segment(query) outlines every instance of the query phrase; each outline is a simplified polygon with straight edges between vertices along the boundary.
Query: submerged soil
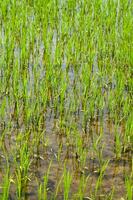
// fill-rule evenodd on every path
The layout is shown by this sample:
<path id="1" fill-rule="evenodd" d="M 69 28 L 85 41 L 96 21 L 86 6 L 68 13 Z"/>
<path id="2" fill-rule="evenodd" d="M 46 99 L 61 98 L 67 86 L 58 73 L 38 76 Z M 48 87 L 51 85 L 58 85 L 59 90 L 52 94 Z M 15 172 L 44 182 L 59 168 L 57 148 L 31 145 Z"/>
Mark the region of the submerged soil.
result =
<path id="1" fill-rule="evenodd" d="M 31 158 L 31 163 L 29 173 L 29 180 L 26 188 L 24 188 L 23 195 L 24 195 L 23 199 L 32 200 L 38 199 L 38 187 L 39 183 L 43 182 L 43 177 L 47 170 L 50 162 L 52 159 L 48 181 L 48 199 L 54 199 L 53 195 L 60 181 L 59 191 L 56 199 L 63 200 L 63 187 L 62 176 L 65 162 L 67 169 L 72 173 L 72 180 L 70 192 L 70 199 L 79 199 L 76 195 L 80 182 L 83 177 L 88 177 L 85 191 L 84 192 L 84 199 L 88 199 L 92 195 L 95 190 L 96 184 L 100 174 L 99 170 L 100 166 L 100 162 L 98 154 L 103 147 L 102 154 L 102 163 L 108 160 L 110 160 L 103 176 L 101 186 L 97 194 L 97 198 L 95 199 L 101 200 L 106 198 L 113 193 L 113 199 L 125 198 L 125 179 L 126 177 L 132 169 L 131 156 L 131 152 L 130 150 L 124 153 L 121 153 L 121 157 L 117 160 L 115 150 L 114 125 L 106 112 L 104 116 L 103 121 L 99 121 L 98 118 L 89 123 L 87 129 L 86 134 L 82 129 L 80 125 L 80 119 L 77 118 L 75 124 L 79 123 L 79 127 L 78 130 L 81 143 L 81 148 L 85 150 L 86 154 L 86 161 L 84 165 L 82 164 L 80 156 L 78 153 L 73 132 L 67 138 L 64 131 L 59 131 L 58 126 L 58 121 L 49 110 L 46 117 L 44 136 L 43 135 L 44 141 L 40 141 L 37 149 L 32 148 L 33 152 Z M 12 179 L 14 176 L 14 170 L 15 168 L 12 151 L 17 153 L 20 144 L 16 142 L 15 136 L 18 132 L 15 128 L 13 132 L 12 130 L 12 135 L 4 139 L 4 149 L 0 153 L 0 180 L 3 180 L 4 168 L 6 161 L 5 155 L 8 155 L 11 168 Z M 100 134 L 101 126 L 103 130 L 103 135 L 99 145 L 98 146 L 98 152 L 96 152 L 93 145 Z M 16 199 L 16 186 L 12 181 L 10 191 L 10 199 Z M 123 125 L 120 125 L 119 130 L 120 134 L 123 135 L 124 127 Z M 29 146 L 33 139 L 31 134 L 29 142 Z M 57 158 L 60 150 L 60 160 Z"/>

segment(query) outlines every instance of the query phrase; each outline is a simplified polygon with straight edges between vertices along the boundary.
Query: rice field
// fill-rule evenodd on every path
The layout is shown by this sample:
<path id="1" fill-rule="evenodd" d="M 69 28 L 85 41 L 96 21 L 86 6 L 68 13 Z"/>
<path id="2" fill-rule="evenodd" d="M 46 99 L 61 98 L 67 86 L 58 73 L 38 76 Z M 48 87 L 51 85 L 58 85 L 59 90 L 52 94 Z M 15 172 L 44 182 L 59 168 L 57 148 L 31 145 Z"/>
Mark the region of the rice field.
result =
<path id="1" fill-rule="evenodd" d="M 0 0 L 0 200 L 132 200 L 133 196 L 133 85 L 133 0 L 20 0 Z"/>

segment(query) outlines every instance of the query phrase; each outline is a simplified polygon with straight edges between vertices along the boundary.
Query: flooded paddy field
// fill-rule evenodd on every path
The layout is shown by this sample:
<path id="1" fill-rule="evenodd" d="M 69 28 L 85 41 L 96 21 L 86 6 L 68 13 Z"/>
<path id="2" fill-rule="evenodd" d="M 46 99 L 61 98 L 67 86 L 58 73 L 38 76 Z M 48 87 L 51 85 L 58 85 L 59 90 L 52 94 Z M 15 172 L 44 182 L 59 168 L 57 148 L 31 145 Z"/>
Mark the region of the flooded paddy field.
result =
<path id="1" fill-rule="evenodd" d="M 12 1 L 6 0 L 1 2 L 0 11 L 0 199 L 5 200 L 88 200 L 132 200 L 133 194 L 133 160 L 132 156 L 133 150 L 133 125 L 132 121 L 133 117 L 132 102 L 133 86 L 132 82 L 133 68 L 133 2 L 128 0 L 122 1 L 117 0 L 105 1 L 99 0 L 95 1 L 77 0 L 58 0 L 48 1 L 44 0 L 26 1 Z"/>

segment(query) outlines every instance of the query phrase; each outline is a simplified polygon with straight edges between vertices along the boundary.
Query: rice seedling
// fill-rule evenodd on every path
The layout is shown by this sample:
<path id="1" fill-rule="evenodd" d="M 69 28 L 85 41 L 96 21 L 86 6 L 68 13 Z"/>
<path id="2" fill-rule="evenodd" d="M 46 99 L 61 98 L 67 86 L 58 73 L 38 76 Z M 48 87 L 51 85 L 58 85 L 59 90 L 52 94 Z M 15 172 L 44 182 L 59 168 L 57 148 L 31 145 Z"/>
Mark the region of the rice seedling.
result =
<path id="1" fill-rule="evenodd" d="M 118 160 L 121 156 L 122 148 L 120 137 L 120 134 L 118 133 L 118 129 L 116 126 L 115 135 L 115 147 L 116 157 Z"/>
<path id="2" fill-rule="evenodd" d="M 70 187 L 72 179 L 72 176 L 69 171 L 66 170 L 66 167 L 64 167 L 64 199 L 67 200 L 69 199 L 69 195 Z"/>
<path id="3" fill-rule="evenodd" d="M 9 167 L 6 169 L 6 173 L 3 181 L 2 190 L 2 199 L 6 199 L 5 200 L 9 199 L 9 195 L 10 183 L 11 182 L 9 172 L 10 174 Z"/>
<path id="4" fill-rule="evenodd" d="M 132 176 L 130 177 L 126 177 L 125 182 L 126 189 L 127 193 L 127 199 L 130 200 L 132 199 L 133 195 L 133 189 Z"/>
<path id="5" fill-rule="evenodd" d="M 96 183 L 94 197 L 95 195 L 95 199 L 96 198 L 98 190 L 100 189 L 102 182 L 103 177 L 106 169 L 109 163 L 109 160 L 108 160 L 104 162 L 100 171 L 100 174 Z"/>
<path id="6" fill-rule="evenodd" d="M 38 193 L 38 199 L 42 200 L 42 199 L 46 200 L 47 199 L 48 185 L 47 187 L 48 183 L 48 180 L 50 169 L 52 162 L 52 160 L 49 165 L 48 169 L 45 175 L 44 176 L 44 180 L 42 185 L 42 182 L 39 186 Z"/>
<path id="7" fill-rule="evenodd" d="M 90 176 L 86 177 L 83 175 L 80 180 L 78 191 L 78 194 L 76 195 L 80 200 L 84 198 L 87 185 L 87 182 L 89 178 L 89 177 Z"/>

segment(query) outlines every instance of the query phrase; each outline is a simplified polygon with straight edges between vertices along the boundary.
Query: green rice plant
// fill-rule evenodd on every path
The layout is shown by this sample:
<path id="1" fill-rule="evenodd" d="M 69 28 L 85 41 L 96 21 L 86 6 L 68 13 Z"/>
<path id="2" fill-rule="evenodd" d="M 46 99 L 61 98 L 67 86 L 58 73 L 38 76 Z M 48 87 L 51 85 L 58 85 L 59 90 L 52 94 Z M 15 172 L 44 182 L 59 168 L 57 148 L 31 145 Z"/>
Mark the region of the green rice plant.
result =
<path id="1" fill-rule="evenodd" d="M 11 181 L 10 175 L 10 171 L 9 166 L 8 166 L 5 173 L 6 173 L 3 181 L 2 190 L 2 198 L 0 199 L 8 200 L 9 198 L 9 192 Z"/>
<path id="2" fill-rule="evenodd" d="M 109 160 L 108 160 L 104 161 L 104 162 L 101 168 L 100 173 L 95 186 L 95 190 L 94 194 L 95 198 L 96 198 L 98 191 L 99 191 L 102 184 L 102 182 L 104 175 L 106 169 L 109 163 Z"/>
<path id="3" fill-rule="evenodd" d="M 42 196 L 42 184 L 40 184 L 38 188 L 38 200 L 42 200 L 43 199 Z"/>
<path id="4" fill-rule="evenodd" d="M 121 158 L 122 147 L 120 135 L 118 131 L 118 127 L 116 127 L 115 130 L 115 148 L 116 158 L 119 159 Z"/>
<path id="5" fill-rule="evenodd" d="M 76 154 L 75 152 L 77 166 L 82 173 L 82 171 L 86 163 L 87 154 L 87 150 L 85 147 L 84 149 L 83 142 L 82 134 L 81 136 L 80 133 L 76 131 L 75 131 L 74 135 L 75 134 L 76 149 Z"/>
<path id="6" fill-rule="evenodd" d="M 131 113 L 130 113 L 126 122 L 125 128 L 124 141 L 124 150 L 125 152 L 127 148 L 128 151 L 128 149 L 132 149 L 133 136 L 132 135 L 133 128 L 132 119 L 133 113 L 131 110 Z"/>
<path id="7" fill-rule="evenodd" d="M 21 170 L 19 169 L 18 168 L 16 172 L 16 176 L 17 190 L 17 199 L 19 199 L 20 200 L 22 196 L 22 187 L 23 187 L 22 183 L 22 179 Z"/>
<path id="8" fill-rule="evenodd" d="M 89 178 L 89 174 L 86 178 L 85 175 L 84 175 L 82 176 L 81 176 L 79 185 L 78 190 L 78 195 L 77 193 L 78 199 L 82 200 L 83 199 L 85 195 L 84 195 L 87 188 L 87 183 Z"/>
<path id="9" fill-rule="evenodd" d="M 44 193 L 43 196 L 44 194 L 43 199 L 46 200 L 47 198 L 47 190 L 48 178 L 50 170 L 50 168 L 52 163 L 52 159 L 51 161 L 48 168 L 46 175 L 44 177 L 44 184 L 43 182 L 44 186 L 44 191 L 43 191 Z"/>
<path id="10" fill-rule="evenodd" d="M 61 185 L 64 175 L 63 173 L 62 175 L 58 181 L 57 184 L 56 189 L 54 195 L 54 200 L 58 199 L 57 198 L 57 194 L 58 195 L 60 191 Z"/>
<path id="11" fill-rule="evenodd" d="M 72 176 L 69 171 L 68 172 L 65 166 L 64 168 L 64 173 L 63 171 L 64 180 L 63 178 L 64 182 L 64 200 L 68 200 L 69 198 L 70 187 L 71 185 L 72 180 Z"/>
<path id="12" fill-rule="evenodd" d="M 48 188 L 47 188 L 49 173 L 50 173 L 50 169 L 52 162 L 52 160 L 51 160 L 46 173 L 44 176 L 43 181 L 44 182 L 40 184 L 38 190 L 38 199 L 41 200 L 47 200 L 47 196 Z"/>
<path id="13" fill-rule="evenodd" d="M 113 188 L 112 188 L 110 193 L 108 194 L 107 195 L 106 200 L 113 200 L 115 192 L 115 189 L 113 185 Z"/>
<path id="14" fill-rule="evenodd" d="M 62 142 L 59 146 L 57 157 L 58 162 L 60 163 L 61 160 L 59 159 L 61 159 L 62 147 L 63 149 L 62 144 Z"/>
<path id="15" fill-rule="evenodd" d="M 119 133 L 116 133 L 115 136 L 115 148 L 116 158 L 119 159 L 121 157 L 122 147 L 120 138 Z"/>
<path id="16" fill-rule="evenodd" d="M 126 194 L 126 196 L 127 200 L 132 200 L 133 196 L 133 187 L 132 174 L 130 177 L 126 177 L 125 180 Z"/>
<path id="17" fill-rule="evenodd" d="M 30 153 L 28 149 L 28 145 L 26 141 L 21 148 L 19 154 L 19 164 L 16 159 L 15 157 L 16 170 L 15 174 L 16 174 L 17 192 L 17 198 L 20 199 L 21 199 L 22 196 L 26 186 L 29 179 L 28 175 L 28 171 L 31 163 L 30 157 Z M 21 141 L 22 138 L 20 138 Z M 23 136 L 19 136 L 21 137 Z"/>
<path id="18" fill-rule="evenodd" d="M 1 103 L 1 107 L 0 111 L 1 119 L 5 120 L 4 119 L 6 107 L 6 97 L 4 98 L 3 99 Z"/>
<path id="19" fill-rule="evenodd" d="M 93 141 L 93 147 L 97 157 L 99 161 L 99 172 L 101 170 L 104 162 L 103 155 L 104 144 L 102 144 L 103 131 L 101 127 L 100 134 L 98 137 L 98 138 Z"/>
<path id="20" fill-rule="evenodd" d="M 88 107 L 88 100 L 90 100 L 89 97 L 90 95 L 89 94 L 90 90 L 89 92 L 91 81 L 90 77 L 91 71 L 91 70 L 90 66 L 86 65 L 85 64 L 82 70 L 83 82 L 83 95 L 81 100 L 82 102 L 82 109 L 84 113 L 84 128 L 86 133 L 87 131 L 87 123 L 89 116 L 88 117 L 89 112 Z M 92 111 L 93 108 L 93 104 L 92 106 L 90 102 L 90 107 Z"/>

